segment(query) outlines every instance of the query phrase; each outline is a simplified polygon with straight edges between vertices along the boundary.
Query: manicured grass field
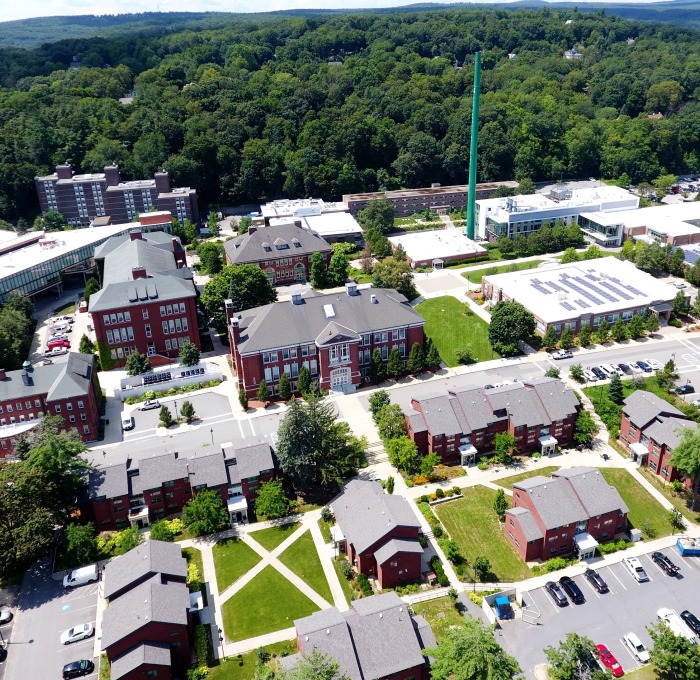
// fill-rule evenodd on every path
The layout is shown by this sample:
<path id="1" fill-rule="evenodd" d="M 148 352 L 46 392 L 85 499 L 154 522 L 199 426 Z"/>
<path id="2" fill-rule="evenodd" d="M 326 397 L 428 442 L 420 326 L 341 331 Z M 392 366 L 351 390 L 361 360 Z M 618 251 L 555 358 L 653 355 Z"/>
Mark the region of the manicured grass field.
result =
<path id="1" fill-rule="evenodd" d="M 318 520 L 318 525 L 320 530 L 323 537 L 324 542 L 328 544 L 331 542 L 330 535 L 330 531 L 332 523 L 325 521 L 321 516 Z"/>
<path id="2" fill-rule="evenodd" d="M 306 531 L 279 556 L 280 561 L 304 581 L 328 602 L 333 605 L 332 594 L 324 572 L 310 531 Z"/>
<path id="3" fill-rule="evenodd" d="M 264 548 L 269 551 L 273 550 L 278 546 L 295 531 L 299 528 L 299 522 L 263 529 L 259 531 L 252 532 L 248 534 Z"/>
<path id="4" fill-rule="evenodd" d="M 217 666 L 211 667 L 208 676 L 208 680 L 254 680 L 257 668 L 257 659 L 256 650 L 247 653 L 228 658 Z M 290 640 L 279 643 L 276 643 L 263 647 L 273 658 L 287 656 L 296 653 L 296 641 Z"/>
<path id="5" fill-rule="evenodd" d="M 352 586 L 351 582 L 346 579 L 340 568 L 340 560 L 336 559 L 333 562 L 334 568 L 344 594 L 347 603 L 351 603 L 351 598 L 355 596 L 355 593 Z"/>
<path id="6" fill-rule="evenodd" d="M 261 558 L 247 544 L 235 537 L 218 542 L 213 548 L 213 555 L 219 592 L 222 592 L 258 563 Z"/>
<path id="7" fill-rule="evenodd" d="M 421 615 L 427 620 L 431 627 L 438 643 L 440 643 L 442 638 L 454 627 L 464 625 L 464 618 L 455 608 L 450 597 L 442 597 L 431 600 L 414 604 L 413 609 L 416 615 Z"/>
<path id="8" fill-rule="evenodd" d="M 600 470 L 606 481 L 617 489 L 629 509 L 628 518 L 633 527 L 640 529 L 647 522 L 656 532 L 656 537 L 671 535 L 671 527 L 667 517 L 667 512 L 651 494 L 644 488 L 624 469 L 609 468 Z"/>
<path id="9" fill-rule="evenodd" d="M 436 506 L 433 508 L 448 533 L 459 545 L 461 555 L 471 563 L 478 556 L 482 555 L 490 561 L 493 574 L 501 581 L 507 582 L 520 580 L 528 576 L 528 568 L 516 553 L 508 541 L 499 525 L 498 517 L 492 508 L 497 491 L 481 486 L 463 489 L 463 498 Z"/>
<path id="10" fill-rule="evenodd" d="M 190 562 L 195 563 L 199 572 L 199 577 L 201 581 L 204 581 L 204 571 L 203 566 L 202 555 L 201 550 L 193 547 L 182 548 L 182 553 L 186 560 L 189 566 Z"/>
<path id="11" fill-rule="evenodd" d="M 494 359 L 500 356 L 492 350 L 488 338 L 488 324 L 482 319 L 472 312 L 467 305 L 450 296 L 444 296 L 436 298 L 428 299 L 416 306 L 416 311 L 426 320 L 425 329 L 425 334 L 432 339 L 436 346 L 444 363 L 450 367 L 458 365 L 455 353 L 459 350 L 468 348 L 477 359 L 481 361 Z"/>
<path id="12" fill-rule="evenodd" d="M 513 485 L 516 483 L 529 478 L 540 475 L 547 477 L 551 476 L 551 473 L 558 470 L 560 466 L 544 466 L 532 470 L 494 481 L 494 483 L 506 489 L 512 489 Z"/>
<path id="13" fill-rule="evenodd" d="M 493 266 L 486 266 L 485 268 L 462 273 L 462 276 L 472 283 L 481 283 L 482 277 L 488 273 L 489 275 L 511 272 L 528 270 L 535 268 L 545 260 L 537 260 L 507 264 L 495 267 Z"/>
<path id="14" fill-rule="evenodd" d="M 641 467 L 640 471 L 650 483 L 672 503 L 674 507 L 682 513 L 689 520 L 696 523 L 700 523 L 700 514 L 697 510 L 691 511 L 689 506 L 692 501 L 692 492 L 685 491 L 679 494 L 672 492 L 671 487 L 663 484 L 662 479 L 647 468 Z"/>
<path id="15" fill-rule="evenodd" d="M 275 569 L 271 566 L 267 566 L 251 581 L 224 603 L 222 608 L 225 634 L 228 640 L 237 641 L 292 627 L 295 619 L 306 617 L 318 610 L 315 604 Z"/>

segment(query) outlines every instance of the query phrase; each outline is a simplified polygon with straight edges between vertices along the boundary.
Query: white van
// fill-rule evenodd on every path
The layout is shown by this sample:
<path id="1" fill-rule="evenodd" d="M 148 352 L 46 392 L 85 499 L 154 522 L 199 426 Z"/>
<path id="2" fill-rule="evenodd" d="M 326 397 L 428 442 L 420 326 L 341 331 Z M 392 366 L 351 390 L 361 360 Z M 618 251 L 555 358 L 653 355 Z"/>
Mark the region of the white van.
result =
<path id="1" fill-rule="evenodd" d="M 650 660 L 650 655 L 646 648 L 635 633 L 631 632 L 624 636 L 624 642 L 637 660 L 641 663 L 648 663 Z"/>
<path id="2" fill-rule="evenodd" d="M 610 378 L 614 375 L 619 375 L 617 376 L 623 375 L 623 371 L 616 366 L 609 364 L 603 364 L 599 366 L 602 371 Z"/>
<path id="3" fill-rule="evenodd" d="M 96 582 L 99 577 L 99 573 L 97 565 L 93 564 L 73 570 L 63 578 L 63 585 L 66 589 L 70 589 L 84 585 L 92 582 Z"/>
<path id="4" fill-rule="evenodd" d="M 675 611 L 668 608 L 662 608 L 657 611 L 657 614 L 659 620 L 665 623 L 674 635 L 685 638 L 693 644 L 697 644 L 697 639 L 693 633 L 681 619 Z"/>

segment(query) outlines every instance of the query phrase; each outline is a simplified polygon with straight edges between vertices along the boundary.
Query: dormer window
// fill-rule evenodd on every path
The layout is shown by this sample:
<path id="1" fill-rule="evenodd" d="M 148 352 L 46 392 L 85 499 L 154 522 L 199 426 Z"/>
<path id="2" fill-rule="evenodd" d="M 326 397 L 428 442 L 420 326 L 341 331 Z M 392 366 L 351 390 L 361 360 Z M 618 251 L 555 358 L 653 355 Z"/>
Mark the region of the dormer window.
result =
<path id="1" fill-rule="evenodd" d="M 272 249 L 269 243 L 265 242 L 263 242 L 262 245 L 264 251 L 267 252 L 271 252 Z"/>
<path id="2" fill-rule="evenodd" d="M 297 238 L 293 238 L 292 241 L 293 245 L 297 248 L 299 248 L 301 247 L 301 243 L 300 242 Z"/>

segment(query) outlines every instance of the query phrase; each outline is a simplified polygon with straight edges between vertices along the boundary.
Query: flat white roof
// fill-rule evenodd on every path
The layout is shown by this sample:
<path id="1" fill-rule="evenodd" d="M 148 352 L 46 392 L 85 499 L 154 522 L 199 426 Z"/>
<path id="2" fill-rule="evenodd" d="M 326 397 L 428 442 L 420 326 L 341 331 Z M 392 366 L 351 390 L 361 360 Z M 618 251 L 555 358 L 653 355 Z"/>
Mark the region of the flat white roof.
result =
<path id="1" fill-rule="evenodd" d="M 654 303 L 672 301 L 678 291 L 671 285 L 660 281 L 636 268 L 632 263 L 612 257 L 607 257 L 587 261 L 564 264 L 557 266 L 483 277 L 497 290 L 502 290 L 504 297 L 519 302 L 541 320 L 547 323 L 577 319 L 583 315 L 599 315 L 626 309 L 646 307 Z"/>
<path id="2" fill-rule="evenodd" d="M 313 215 L 318 215 L 330 212 L 348 212 L 348 206 L 342 202 L 327 202 L 322 199 L 306 198 L 302 199 L 279 199 L 260 206 L 260 211 L 265 218 L 296 216 Z"/>
<path id="3" fill-rule="evenodd" d="M 359 224 L 353 216 L 348 212 L 335 212 L 320 215 L 306 216 L 302 218 L 302 225 L 323 237 L 328 236 L 338 236 L 348 234 L 361 234 L 362 230 Z"/>
<path id="4" fill-rule="evenodd" d="M 389 237 L 389 241 L 395 246 L 401 245 L 406 253 L 408 258 L 413 261 L 427 261 L 460 255 L 485 254 L 487 250 L 474 241 L 466 237 L 462 231 L 456 228 L 447 228 L 431 231 L 425 231 Z"/>
<path id="5" fill-rule="evenodd" d="M 580 217 L 588 219 L 599 225 L 607 227 L 617 226 L 624 223 L 620 212 L 606 212 L 596 211 L 594 212 L 584 212 L 580 214 Z"/>

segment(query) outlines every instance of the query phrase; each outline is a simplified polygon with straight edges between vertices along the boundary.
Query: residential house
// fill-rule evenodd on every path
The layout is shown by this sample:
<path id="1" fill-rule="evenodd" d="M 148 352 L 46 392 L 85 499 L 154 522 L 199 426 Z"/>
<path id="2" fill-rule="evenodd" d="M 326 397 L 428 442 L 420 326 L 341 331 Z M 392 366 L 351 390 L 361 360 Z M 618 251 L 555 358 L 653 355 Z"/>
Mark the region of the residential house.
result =
<path id="1" fill-rule="evenodd" d="M 616 535 L 626 530 L 628 509 L 617 490 L 606 482 L 599 470 L 589 467 L 574 467 L 553 472 L 551 478 L 535 476 L 513 484 L 513 507 L 505 512 L 505 534 L 519 555 L 526 561 L 549 559 L 553 557 L 575 553 L 582 559 L 592 558 L 599 543 L 613 540 Z"/>
<path id="2" fill-rule="evenodd" d="M 293 293 L 291 301 L 281 301 L 235 314 L 231 300 L 225 303 L 233 363 L 241 387 L 250 397 L 254 397 L 263 378 L 273 395 L 278 393 L 280 375 L 286 373 L 294 391 L 300 368 L 304 365 L 323 390 L 338 389 L 350 391 L 369 378 L 370 359 L 374 349 L 379 349 L 385 362 L 395 346 L 405 360 L 414 342 L 423 347 L 424 338 L 423 328 L 425 321 L 408 303 L 405 297 L 392 289 L 359 289 L 355 283 L 347 283 L 346 294 Z"/>
<path id="3" fill-rule="evenodd" d="M 437 453 L 445 465 L 471 465 L 482 455 L 493 452 L 495 434 L 509 431 L 515 438 L 515 447 L 519 453 L 541 452 L 544 456 L 553 453 L 557 445 L 565 446 L 572 441 L 579 403 L 574 392 L 558 379 L 543 377 L 489 388 L 466 387 L 449 389 L 447 393 L 411 400 L 413 412 L 406 414 L 407 434 L 416 444 L 422 454 Z"/>
<path id="4" fill-rule="evenodd" d="M 283 669 L 295 669 L 303 657 L 307 657 L 314 651 L 334 659 L 340 665 L 340 672 L 351 680 L 429 680 L 430 674 L 429 662 L 425 650 L 438 646 L 429 623 L 422 616 L 411 615 L 405 604 L 394 592 L 353 601 L 351 610 L 342 613 L 335 607 L 317 612 L 306 618 L 295 620 L 298 654 L 280 659 Z"/>
<path id="5" fill-rule="evenodd" d="M 683 478 L 682 474 L 671 465 L 672 451 L 682 440 L 682 431 L 687 428 L 697 428 L 698 424 L 672 405 L 654 394 L 644 390 L 636 390 L 624 400 L 620 428 L 619 440 L 630 452 L 632 458 L 647 466 L 652 472 L 668 482 Z"/>
<path id="6" fill-rule="evenodd" d="M 420 581 L 422 573 L 423 549 L 419 541 L 420 524 L 408 502 L 403 497 L 386 494 L 377 482 L 354 479 L 347 483 L 343 491 L 331 504 L 338 528 L 334 533 L 337 547 L 344 552 L 357 571 L 377 580 L 381 588 L 390 588 L 407 583 Z"/>
<path id="7" fill-rule="evenodd" d="M 48 415 L 62 417 L 62 429 L 76 432 L 84 442 L 97 441 L 99 433 L 101 390 L 94 367 L 94 356 L 70 352 L 66 362 L 36 366 L 29 366 L 20 370 L 10 371 L 0 370 L 0 458 L 13 456 L 16 441 L 31 431 Z"/>

